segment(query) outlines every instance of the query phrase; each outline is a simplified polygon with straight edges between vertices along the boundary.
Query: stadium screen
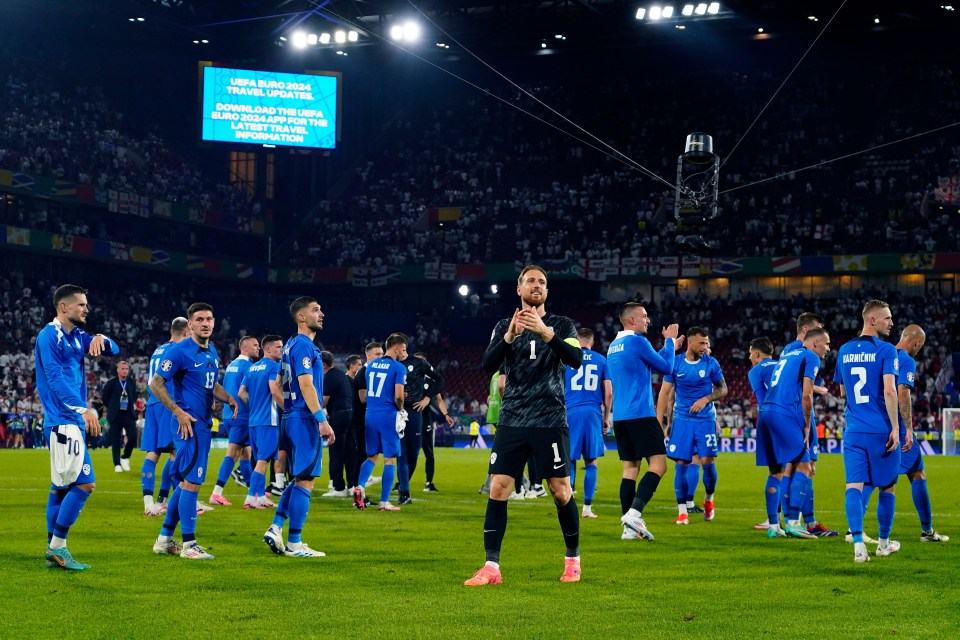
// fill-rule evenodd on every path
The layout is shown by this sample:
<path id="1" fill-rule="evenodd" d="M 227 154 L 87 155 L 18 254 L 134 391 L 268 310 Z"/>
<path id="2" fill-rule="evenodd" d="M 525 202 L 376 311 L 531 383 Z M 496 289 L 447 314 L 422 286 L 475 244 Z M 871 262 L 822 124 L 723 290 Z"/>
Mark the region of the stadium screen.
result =
<path id="1" fill-rule="evenodd" d="M 320 72 L 301 74 L 219 67 L 209 62 L 200 62 L 201 105 L 202 111 L 201 141 L 293 147 L 307 149 L 334 149 L 339 139 L 340 73 Z"/>

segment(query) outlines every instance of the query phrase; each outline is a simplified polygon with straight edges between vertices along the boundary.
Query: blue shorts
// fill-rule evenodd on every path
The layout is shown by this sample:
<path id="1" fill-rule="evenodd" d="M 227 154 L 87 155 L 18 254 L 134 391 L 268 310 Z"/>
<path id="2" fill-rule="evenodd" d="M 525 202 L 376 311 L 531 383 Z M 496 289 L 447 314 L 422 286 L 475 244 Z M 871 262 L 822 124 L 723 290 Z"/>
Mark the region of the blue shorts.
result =
<path id="1" fill-rule="evenodd" d="M 689 419 L 689 418 L 674 415 L 674 423 L 671 429 L 669 444 L 667 448 L 667 455 L 671 460 L 690 462 L 694 453 L 701 457 L 717 457 L 719 453 L 719 444 L 716 432 L 716 420 Z"/>
<path id="2" fill-rule="evenodd" d="M 249 428 L 246 420 L 234 420 L 226 420 L 221 423 L 221 427 L 228 439 L 228 443 L 245 447 L 250 445 Z"/>
<path id="3" fill-rule="evenodd" d="M 150 452 L 169 452 L 174 450 L 174 438 L 177 437 L 178 423 L 169 410 L 163 404 L 155 403 L 146 407 L 144 421 L 144 426 L 141 441 L 141 451 Z"/>
<path id="4" fill-rule="evenodd" d="M 819 458 L 819 443 L 816 434 L 815 430 L 811 430 L 811 441 L 809 447 L 809 455 L 811 461 L 817 461 Z"/>
<path id="5" fill-rule="evenodd" d="M 89 451 L 84 441 L 82 444 L 84 452 L 83 464 L 79 475 L 72 485 L 58 486 L 51 484 L 51 488 L 63 490 L 69 489 L 71 486 L 79 484 L 95 483 L 96 479 Z M 44 438 L 44 442 L 48 450 L 50 449 L 49 442 L 52 428 L 48 426 L 44 425 L 43 430 Z M 78 427 L 83 431 L 85 426 L 81 423 Z"/>
<path id="6" fill-rule="evenodd" d="M 782 465 L 790 463 L 806 462 L 810 461 L 810 452 L 804 440 L 803 427 L 803 419 L 801 415 L 771 411 L 760 411 L 758 419 L 757 466 Z M 762 430 L 767 430 L 763 434 L 763 456 L 761 456 L 761 434 Z M 761 464 L 761 458 L 766 461 Z"/>
<path id="7" fill-rule="evenodd" d="M 299 479 L 311 479 L 321 475 L 323 442 L 319 434 L 319 429 L 317 421 L 313 416 L 304 416 L 296 414 L 285 414 L 282 418 L 280 430 L 280 442 L 288 457 L 288 472 L 290 476 Z"/>
<path id="8" fill-rule="evenodd" d="M 901 452 L 901 458 L 899 470 L 899 475 L 905 475 L 925 470 L 923 458 L 921 453 L 919 443 L 915 441 L 913 447 L 907 452 Z M 901 446 L 904 440 L 901 439 Z"/>
<path id="9" fill-rule="evenodd" d="M 276 426 L 269 425 L 265 426 L 250 426 L 252 448 L 255 453 L 254 460 L 269 460 L 276 459 L 279 448 L 280 428 Z"/>
<path id="10" fill-rule="evenodd" d="M 401 440 L 396 431 L 396 412 L 366 414 L 366 421 L 365 434 L 366 452 L 368 456 L 382 454 L 387 458 L 399 457 Z"/>
<path id="11" fill-rule="evenodd" d="M 174 438 L 174 445 L 176 452 L 175 460 L 167 463 L 173 465 L 171 473 L 171 479 L 175 485 L 182 481 L 198 484 L 202 484 L 208 471 L 207 465 L 211 446 L 212 433 L 209 425 L 205 425 L 199 421 L 194 423 L 193 436 L 185 440 L 178 436 Z"/>
<path id="12" fill-rule="evenodd" d="M 896 483 L 900 471 L 901 459 L 901 452 L 899 448 L 890 453 L 886 452 L 888 436 L 881 434 L 846 433 L 843 444 L 843 455 L 846 483 L 864 483 L 880 488 L 886 488 Z"/>
<path id="13" fill-rule="evenodd" d="M 602 412 L 599 406 L 587 405 L 581 405 L 569 409 L 567 415 L 570 437 L 570 460 L 575 462 L 582 457 L 586 460 L 593 460 L 604 455 L 605 451 L 602 430 Z"/>

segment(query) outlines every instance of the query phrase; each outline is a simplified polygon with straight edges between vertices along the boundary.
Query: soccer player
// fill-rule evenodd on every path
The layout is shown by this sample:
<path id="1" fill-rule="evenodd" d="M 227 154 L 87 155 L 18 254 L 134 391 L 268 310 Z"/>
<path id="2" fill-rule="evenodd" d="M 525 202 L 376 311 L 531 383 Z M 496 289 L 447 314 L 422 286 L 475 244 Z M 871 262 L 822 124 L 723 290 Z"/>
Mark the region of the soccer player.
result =
<path id="1" fill-rule="evenodd" d="M 696 453 L 703 471 L 705 489 L 704 520 L 712 521 L 715 515 L 714 496 L 718 477 L 715 462 L 719 449 L 716 419 L 711 403 L 726 396 L 728 391 L 719 363 L 707 353 L 709 334 L 703 327 L 691 327 L 686 334 L 687 352 L 675 356 L 672 372 L 664 377 L 658 399 L 657 411 L 658 419 L 669 435 L 668 457 L 676 462 L 675 471 L 676 477 L 675 488 L 679 513 L 675 523 L 679 525 L 689 524 L 686 499 L 691 490 L 687 486 L 687 468 Z"/>
<path id="2" fill-rule="evenodd" d="M 505 376 L 498 426 L 490 459 L 491 488 L 483 526 L 486 563 L 465 583 L 465 587 L 502 583 L 499 560 L 507 522 L 507 499 L 528 458 L 533 458 L 553 497 L 566 549 L 562 582 L 578 582 L 581 576 L 579 545 L 579 516 L 569 480 L 569 434 L 564 399 L 564 376 L 567 366 L 578 370 L 582 363 L 582 351 L 576 336 L 575 324 L 569 318 L 548 313 L 545 306 L 548 295 L 546 271 L 537 265 L 526 265 L 518 277 L 517 293 L 522 305 L 513 315 L 498 322 L 483 357 L 483 366 L 488 375 L 500 370 Z"/>
<path id="3" fill-rule="evenodd" d="M 577 332 L 577 338 L 582 351 L 582 363 L 579 369 L 567 368 L 565 372 L 565 402 L 570 433 L 571 487 L 575 485 L 576 465 L 582 454 L 585 461 L 583 518 L 596 518 L 592 505 L 597 485 L 598 469 L 596 460 L 605 454 L 604 438 L 612 425 L 612 388 L 607 369 L 607 358 L 592 350 L 594 343 L 594 332 L 587 328 L 579 328 Z"/>
<path id="4" fill-rule="evenodd" d="M 323 375 L 321 352 L 313 342 L 318 331 L 322 330 L 324 315 L 315 297 L 303 296 L 295 299 L 289 307 L 290 314 L 297 325 L 297 334 L 288 339 L 282 350 L 279 380 L 282 389 L 284 409 L 281 425 L 281 442 L 286 451 L 291 480 L 281 496 L 273 522 L 263 536 L 263 540 L 274 553 L 290 557 L 324 557 L 325 553 L 311 549 L 302 539 L 302 530 L 307 518 L 315 477 L 320 476 L 324 441 L 328 446 L 335 441 L 335 435 L 321 406 Z M 290 522 L 287 545 L 283 544 L 282 529 L 288 518 Z"/>
<path id="5" fill-rule="evenodd" d="M 352 431 L 354 435 L 356 447 L 355 457 L 348 482 L 348 490 L 352 494 L 357 485 L 361 469 L 367 458 L 365 439 L 366 429 L 366 409 L 367 395 L 366 380 L 367 366 L 374 361 L 382 357 L 384 353 L 382 344 L 378 342 L 370 342 L 365 347 L 365 355 L 366 361 L 358 370 L 354 376 L 354 405 Z M 364 486 L 368 486 L 380 481 L 380 477 L 372 475 Z M 364 498 L 364 506 L 371 506 L 372 502 Z"/>
<path id="6" fill-rule="evenodd" d="M 367 365 L 365 374 L 367 379 L 365 384 L 366 420 L 365 440 L 367 459 L 361 467 L 357 486 L 353 489 L 354 507 L 363 510 L 366 505 L 365 486 L 374 469 L 380 454 L 384 455 L 384 463 L 379 511 L 399 511 L 400 507 L 389 503 L 389 497 L 396 475 L 396 460 L 399 455 L 406 421 L 406 413 L 403 408 L 406 369 L 400 362 L 406 358 L 407 339 L 403 334 L 395 333 L 388 337 L 383 357 L 377 359 Z"/>
<path id="7" fill-rule="evenodd" d="M 240 475 L 234 474 L 234 478 L 242 486 L 245 481 L 248 487 L 251 474 L 251 466 L 250 462 L 251 452 L 249 432 L 249 408 L 243 400 L 239 400 L 237 411 L 229 411 L 224 408 L 221 428 L 226 430 L 228 435 L 228 444 L 210 500 L 212 503 L 224 506 L 233 506 L 222 494 L 226 483 L 230 478 L 238 459 L 240 459 Z M 223 375 L 223 386 L 227 393 L 236 398 L 244 376 L 260 353 L 260 344 L 254 336 L 245 336 L 240 339 L 239 346 L 240 355 L 228 364 Z"/>
<path id="8" fill-rule="evenodd" d="M 171 479 L 179 485 L 171 497 L 160 533 L 152 549 L 159 555 L 179 555 L 185 559 L 208 560 L 215 558 L 197 543 L 195 533 L 197 515 L 198 495 L 206 474 L 212 435 L 212 407 L 214 398 L 229 405 L 233 411 L 237 412 L 237 401 L 219 384 L 219 359 L 217 351 L 209 341 L 215 325 L 213 310 L 209 304 L 198 302 L 190 305 L 187 312 L 189 338 L 175 344 L 165 352 L 159 368 L 149 382 L 150 390 L 177 420 L 179 437 L 174 439 L 176 454 Z M 179 545 L 172 537 L 179 523 L 184 544 Z M 173 380 L 173 395 L 167 391 L 166 383 Z"/>
<path id="9" fill-rule="evenodd" d="M 912 395 L 916 374 L 916 355 L 922 348 L 925 342 L 925 332 L 919 325 L 911 324 L 904 329 L 899 342 L 896 346 L 899 366 L 897 382 L 899 409 L 899 436 L 902 447 L 899 475 L 905 475 L 910 479 L 913 501 L 918 514 L 921 526 L 921 542 L 946 542 L 950 537 L 939 533 L 933 528 L 932 509 L 927 485 L 923 459 L 919 446 L 915 443 L 913 432 Z M 863 491 L 863 503 L 865 513 L 874 486 L 866 485 Z"/>
<path id="10" fill-rule="evenodd" d="M 889 336 L 893 325 L 892 315 L 887 303 L 879 300 L 869 300 L 862 309 L 863 327 L 860 336 L 846 343 L 839 351 L 834 381 L 841 384 L 841 392 L 847 399 L 845 414 L 846 422 L 843 452 L 846 480 L 845 509 L 854 544 L 856 564 L 870 560 L 863 537 L 864 512 L 862 494 L 865 483 L 881 489 L 877 513 L 880 539 L 876 553 L 881 558 L 899 551 L 900 542 L 890 540 L 895 508 L 895 489 L 901 458 L 899 433 L 896 382 L 899 367 L 896 349 L 879 338 Z"/>
<path id="11" fill-rule="evenodd" d="M 401 449 L 397 467 L 399 490 L 398 503 L 402 505 L 412 503 L 409 485 L 410 480 L 416 468 L 423 439 L 424 413 L 430 402 L 430 387 L 442 385 L 443 378 L 421 354 L 418 358 L 415 354 L 405 358 L 401 363 L 407 370 L 404 409 L 409 417 L 401 444 Z"/>
<path id="12" fill-rule="evenodd" d="M 424 492 L 439 492 L 433 481 L 435 472 L 435 458 L 434 451 L 435 435 L 434 424 L 429 412 L 425 410 L 424 423 L 424 432 L 422 446 L 425 462 L 425 481 Z M 453 418 L 449 415 L 446 405 L 441 394 L 443 380 L 441 374 L 434 369 L 435 379 L 424 380 L 424 398 L 433 399 L 437 402 L 437 409 L 443 419 L 447 422 L 448 426 L 452 426 L 454 422 Z M 425 359 L 424 353 L 416 352 L 415 357 Z"/>
<path id="13" fill-rule="evenodd" d="M 489 383 L 489 388 L 487 401 L 488 407 L 486 418 L 486 424 L 493 430 L 495 439 L 495 431 L 498 423 L 502 396 L 505 383 L 505 377 L 498 370 L 492 374 Z M 491 485 L 492 476 L 488 473 L 485 481 L 478 493 L 482 494 L 489 494 Z M 517 499 L 524 499 L 524 493 L 521 484 L 518 483 L 511 497 L 517 496 Z"/>
<path id="14" fill-rule="evenodd" d="M 819 455 L 819 444 L 816 434 L 816 420 L 815 411 L 811 411 L 811 435 L 809 439 L 810 453 L 810 466 L 809 487 L 801 511 L 805 526 L 810 533 L 819 537 L 836 537 L 838 533 L 826 527 L 816 520 L 813 481 L 816 474 L 816 465 Z M 797 330 L 797 339 L 784 347 L 781 353 L 787 353 L 801 348 L 806 334 L 810 329 L 823 327 L 824 322 L 822 317 L 812 312 L 804 312 L 799 315 L 796 322 Z M 789 495 L 788 491 L 791 484 L 789 476 L 780 482 L 787 491 L 781 493 L 781 505 L 785 514 L 789 501 Z M 828 393 L 822 377 L 818 377 L 814 382 L 813 389 L 814 396 L 822 396 Z"/>
<path id="15" fill-rule="evenodd" d="M 60 567 L 67 570 L 86 570 L 89 565 L 78 562 L 66 547 L 68 533 L 95 487 L 95 475 L 83 431 L 96 438 L 100 433 L 100 425 L 96 411 L 88 406 L 84 356 L 119 355 L 119 347 L 110 339 L 100 334 L 92 337 L 83 330 L 89 310 L 85 288 L 66 283 L 56 289 L 53 296 L 56 318 L 41 329 L 36 339 L 34 352 L 35 358 L 36 386 L 44 414 L 44 438 L 50 451 L 52 481 L 46 510 L 48 541 L 45 557 L 47 567 Z"/>
<path id="16" fill-rule="evenodd" d="M 684 338 L 678 336 L 678 324 L 672 324 L 661 331 L 666 343 L 658 354 L 644 335 L 651 322 L 646 310 L 640 303 L 629 302 L 621 309 L 620 320 L 623 328 L 607 350 L 608 367 L 613 389 L 613 421 L 619 456 L 623 465 L 620 493 L 623 530 L 622 539 L 654 539 L 642 517 L 642 511 L 653 496 L 666 469 L 666 451 L 663 431 L 657 417 L 652 395 L 651 369 L 663 374 L 672 374 L 676 349 L 682 346 Z M 637 484 L 641 460 L 647 459 L 648 470 Z"/>
<path id="17" fill-rule="evenodd" d="M 764 458 L 768 463 L 784 467 L 784 478 L 790 478 L 787 525 L 784 531 L 787 536 L 815 540 L 817 535 L 810 533 L 800 524 L 800 512 L 809 487 L 810 467 L 809 441 L 811 429 L 810 415 L 813 408 L 813 384 L 820 370 L 821 358 L 829 351 L 830 337 L 822 327 L 807 331 L 802 348 L 782 354 L 774 368 L 758 418 L 758 433 L 771 436 L 763 440 Z M 775 529 L 772 521 L 768 537 L 780 536 L 779 519 Z M 781 486 L 781 493 L 787 480 L 783 480 Z"/>
<path id="18" fill-rule="evenodd" d="M 141 478 L 145 516 L 154 516 L 163 514 L 166 510 L 165 502 L 171 487 L 170 474 L 173 466 L 172 462 L 175 457 L 174 444 L 177 423 L 170 412 L 149 389 L 149 382 L 158 371 L 166 353 L 172 346 L 186 338 L 188 321 L 183 317 L 177 317 L 170 324 L 170 341 L 157 347 L 151 356 L 148 367 L 148 399 L 146 403 L 143 432 L 141 438 L 141 449 L 146 455 L 141 471 Z M 159 501 L 155 504 L 154 497 L 155 479 L 157 462 L 162 453 L 168 453 L 168 462 L 164 465 L 161 475 L 160 491 L 158 495 Z M 167 383 L 167 392 L 172 395 L 173 391 L 173 381 Z"/>
<path id="19" fill-rule="evenodd" d="M 765 502 L 768 521 L 754 526 L 755 528 L 768 530 L 768 537 L 776 537 L 785 534 L 780 527 L 780 521 L 778 513 L 780 509 L 780 487 L 782 479 L 783 467 L 767 454 L 771 445 L 771 436 L 768 424 L 761 422 L 758 415 L 756 427 L 756 466 L 767 466 L 769 471 L 764 491 Z M 752 367 L 748 373 L 748 380 L 756 398 L 758 408 L 762 406 L 775 369 L 779 361 L 772 358 L 774 349 L 772 342 L 766 337 L 758 337 L 749 342 L 749 357 Z"/>
<path id="20" fill-rule="evenodd" d="M 353 389 L 352 380 L 340 369 L 334 366 L 334 355 L 328 351 L 321 351 L 324 374 L 323 386 L 324 392 L 323 403 L 327 416 L 336 436 L 334 445 L 329 448 L 329 475 L 333 486 L 331 490 L 323 494 L 323 497 L 347 497 L 351 494 L 347 490 L 344 477 L 345 456 L 353 409 L 352 399 Z"/>
<path id="21" fill-rule="evenodd" d="M 283 343 L 280 335 L 265 335 L 261 341 L 263 357 L 255 364 L 251 365 L 245 374 L 238 392 L 241 400 L 246 401 L 249 409 L 248 419 L 252 448 L 256 455 L 255 467 L 251 473 L 247 496 L 243 506 L 247 509 L 260 509 L 277 506 L 266 496 L 266 477 L 269 461 L 277 458 L 279 442 L 280 409 L 283 405 L 283 397 L 280 385 L 277 380 L 280 371 Z"/>

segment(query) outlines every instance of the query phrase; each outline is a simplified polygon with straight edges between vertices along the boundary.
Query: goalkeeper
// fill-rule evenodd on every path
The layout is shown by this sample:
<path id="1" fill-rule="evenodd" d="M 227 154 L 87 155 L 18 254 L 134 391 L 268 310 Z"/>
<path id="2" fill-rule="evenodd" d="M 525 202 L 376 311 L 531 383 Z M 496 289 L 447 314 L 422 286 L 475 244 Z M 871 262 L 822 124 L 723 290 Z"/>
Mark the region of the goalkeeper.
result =
<path id="1" fill-rule="evenodd" d="M 402 334 L 394 333 L 386 339 L 384 356 L 368 364 L 365 371 L 367 392 L 365 430 L 367 460 L 361 466 L 357 486 L 354 490 L 354 507 L 364 510 L 365 484 L 373 472 L 379 455 L 383 454 L 384 460 L 379 511 L 399 511 L 400 507 L 391 504 L 388 499 L 396 477 L 396 464 L 407 419 L 407 412 L 403 410 L 404 400 L 404 387 L 407 369 L 400 363 L 407 357 L 407 338 Z"/>

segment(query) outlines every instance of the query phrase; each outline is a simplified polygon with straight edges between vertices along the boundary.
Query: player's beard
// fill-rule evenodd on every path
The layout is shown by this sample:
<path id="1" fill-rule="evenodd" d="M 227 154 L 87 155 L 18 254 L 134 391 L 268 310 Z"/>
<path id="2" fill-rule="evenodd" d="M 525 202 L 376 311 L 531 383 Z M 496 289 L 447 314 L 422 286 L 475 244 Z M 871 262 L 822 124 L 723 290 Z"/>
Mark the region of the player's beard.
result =
<path id="1" fill-rule="evenodd" d="M 536 308 L 544 305 L 547 298 L 547 295 L 544 291 L 538 299 L 534 298 L 529 294 L 522 295 L 521 299 L 524 304 L 530 307 Z"/>
<path id="2" fill-rule="evenodd" d="M 68 320 L 76 327 L 81 327 L 85 326 L 86 322 L 85 316 L 81 315 L 77 317 L 72 317 L 68 316 Z"/>
<path id="3" fill-rule="evenodd" d="M 309 330 L 314 333 L 316 333 L 322 330 L 322 321 L 321 321 L 314 324 L 309 324 L 309 323 L 306 325 L 308 329 Z"/>

